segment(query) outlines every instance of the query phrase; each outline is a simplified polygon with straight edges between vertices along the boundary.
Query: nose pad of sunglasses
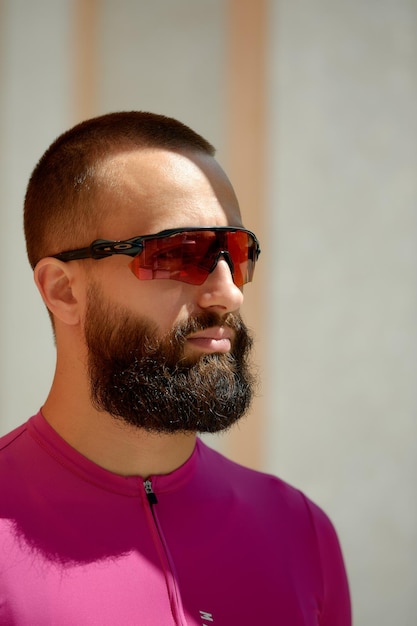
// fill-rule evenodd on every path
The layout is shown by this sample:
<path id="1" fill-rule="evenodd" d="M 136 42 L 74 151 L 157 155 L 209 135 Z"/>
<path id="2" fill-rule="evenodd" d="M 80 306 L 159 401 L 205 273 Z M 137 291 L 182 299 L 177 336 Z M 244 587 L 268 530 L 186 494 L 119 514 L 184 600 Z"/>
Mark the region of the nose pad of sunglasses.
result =
<path id="1" fill-rule="evenodd" d="M 234 264 L 229 252 L 227 251 L 219 251 L 215 258 L 213 263 L 208 273 L 212 273 L 216 267 L 218 263 L 221 258 L 224 258 L 229 267 L 232 277 L 234 277 Z"/>

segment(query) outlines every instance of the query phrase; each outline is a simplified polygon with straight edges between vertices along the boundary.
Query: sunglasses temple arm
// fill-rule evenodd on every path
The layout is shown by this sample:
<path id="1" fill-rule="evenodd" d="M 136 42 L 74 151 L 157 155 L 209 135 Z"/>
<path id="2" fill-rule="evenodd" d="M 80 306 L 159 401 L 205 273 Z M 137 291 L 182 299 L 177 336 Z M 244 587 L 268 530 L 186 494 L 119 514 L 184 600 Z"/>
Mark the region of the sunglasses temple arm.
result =
<path id="1" fill-rule="evenodd" d="M 70 251 L 63 252 L 52 257 L 65 262 L 90 258 L 97 260 L 103 258 L 118 254 L 122 254 L 130 256 L 135 256 L 143 251 L 143 244 L 136 239 L 123 242 L 118 242 L 106 240 L 97 240 L 88 247 Z"/>
<path id="2" fill-rule="evenodd" d="M 51 255 L 52 257 L 65 262 L 82 259 L 91 258 L 96 258 L 92 250 L 90 245 L 89 247 L 76 250 L 68 251 L 60 253 L 55 255 Z"/>

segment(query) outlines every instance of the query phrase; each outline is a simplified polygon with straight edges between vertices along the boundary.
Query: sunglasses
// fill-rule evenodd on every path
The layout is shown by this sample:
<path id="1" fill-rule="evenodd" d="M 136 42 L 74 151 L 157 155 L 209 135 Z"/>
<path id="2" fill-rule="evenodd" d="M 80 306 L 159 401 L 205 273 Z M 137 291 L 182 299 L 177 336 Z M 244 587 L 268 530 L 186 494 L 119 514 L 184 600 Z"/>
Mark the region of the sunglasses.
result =
<path id="1" fill-rule="evenodd" d="M 252 280 L 256 261 L 260 253 L 259 241 L 252 232 L 240 227 L 204 227 L 200 228 L 182 228 L 165 230 L 155 234 L 135 237 L 124 241 L 96 240 L 88 247 L 60 253 L 52 256 L 64 262 L 88 258 L 99 259 L 120 254 L 134 257 L 128 267 L 139 280 L 164 279 L 172 279 L 195 285 L 201 285 L 215 268 L 220 258 L 224 258 L 228 264 L 235 284 L 240 287 Z"/>

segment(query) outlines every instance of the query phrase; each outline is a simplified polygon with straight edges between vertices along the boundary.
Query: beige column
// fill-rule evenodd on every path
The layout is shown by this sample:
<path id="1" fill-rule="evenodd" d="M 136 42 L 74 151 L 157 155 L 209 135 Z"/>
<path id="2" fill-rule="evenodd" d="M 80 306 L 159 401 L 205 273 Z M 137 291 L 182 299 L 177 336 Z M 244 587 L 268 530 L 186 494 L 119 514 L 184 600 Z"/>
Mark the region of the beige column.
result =
<path id="1" fill-rule="evenodd" d="M 227 137 L 227 170 L 237 192 L 246 225 L 257 234 L 261 241 L 265 239 L 265 190 L 266 132 L 266 54 L 267 0 L 228 0 L 227 29 L 226 83 L 227 95 L 226 127 Z M 248 466 L 260 468 L 262 464 L 262 445 L 265 424 L 262 382 L 250 414 L 246 421 L 232 430 L 227 440 L 225 452 L 230 457 Z M 265 257 L 263 253 L 257 269 L 254 282 L 245 288 L 246 298 L 244 308 L 245 321 L 255 332 L 255 358 L 262 380 L 265 346 L 263 335 L 265 303 L 265 272 L 262 266 Z"/>

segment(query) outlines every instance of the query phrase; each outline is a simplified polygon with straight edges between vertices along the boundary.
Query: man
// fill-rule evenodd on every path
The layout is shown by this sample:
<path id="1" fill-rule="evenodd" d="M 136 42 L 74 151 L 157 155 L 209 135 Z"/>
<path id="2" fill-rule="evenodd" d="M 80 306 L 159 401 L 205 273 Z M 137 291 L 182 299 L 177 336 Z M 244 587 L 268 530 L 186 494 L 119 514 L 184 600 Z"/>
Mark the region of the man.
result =
<path id="1" fill-rule="evenodd" d="M 301 493 L 275 478 L 243 468 L 207 448 L 195 433 L 225 431 L 246 412 L 254 383 L 248 363 L 251 341 L 239 313 L 245 283 L 251 280 L 260 249 L 255 235 L 243 228 L 237 199 L 208 142 L 175 120 L 147 113 L 130 112 L 106 115 L 80 124 L 57 139 L 40 160 L 29 182 L 25 203 L 25 230 L 28 253 L 37 285 L 51 316 L 57 347 L 56 372 L 49 395 L 40 412 L 0 441 L 0 624 L 23 626 L 143 625 L 154 626 L 213 624 L 217 626 L 297 625 L 348 626 L 351 621 L 346 577 L 337 537 L 327 517 Z"/>

